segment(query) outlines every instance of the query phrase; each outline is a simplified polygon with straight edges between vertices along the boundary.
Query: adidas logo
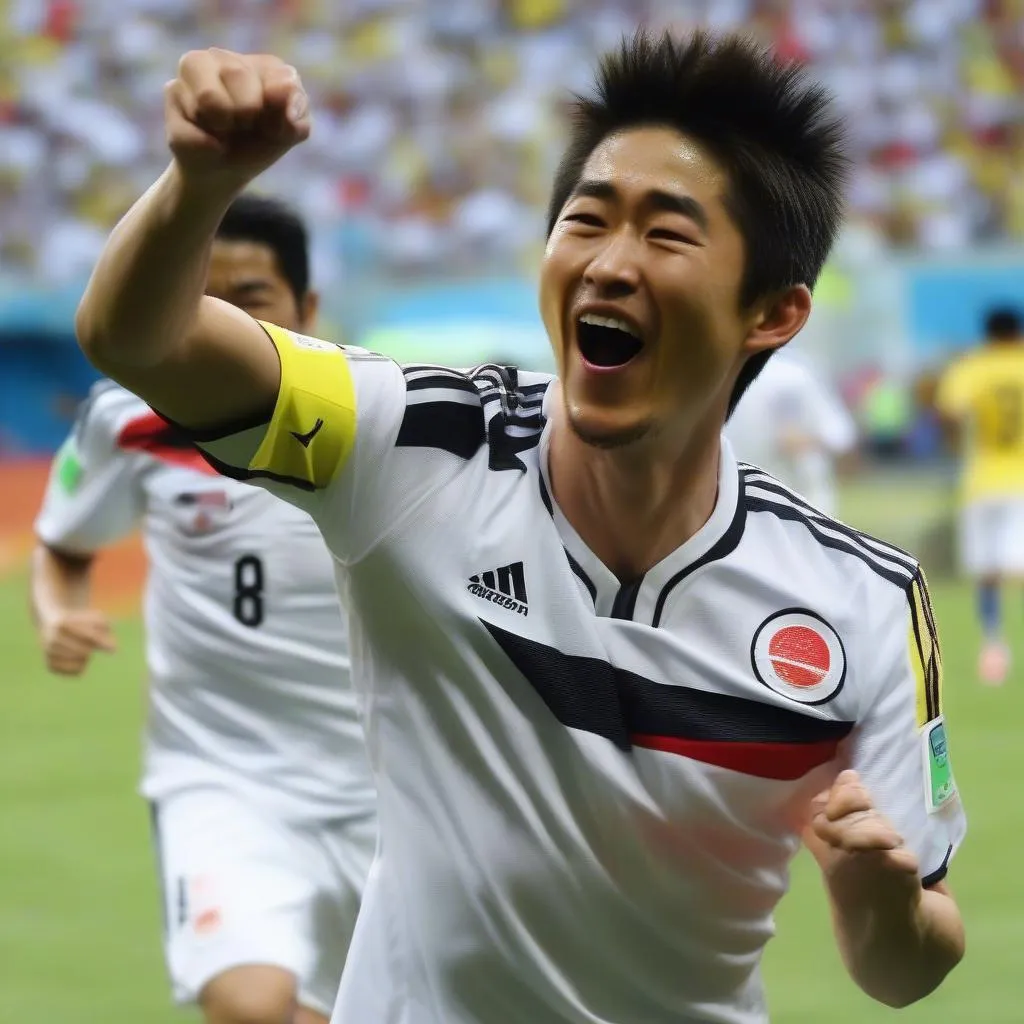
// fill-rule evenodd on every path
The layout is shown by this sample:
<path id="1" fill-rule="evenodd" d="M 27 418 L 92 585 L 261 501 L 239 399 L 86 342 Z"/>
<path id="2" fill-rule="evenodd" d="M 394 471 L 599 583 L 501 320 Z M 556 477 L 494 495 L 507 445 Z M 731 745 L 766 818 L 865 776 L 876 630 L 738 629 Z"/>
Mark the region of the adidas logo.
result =
<path id="1" fill-rule="evenodd" d="M 515 612 L 523 616 L 528 615 L 528 606 L 523 562 L 520 561 L 474 575 L 469 578 L 468 589 L 473 595 Z"/>

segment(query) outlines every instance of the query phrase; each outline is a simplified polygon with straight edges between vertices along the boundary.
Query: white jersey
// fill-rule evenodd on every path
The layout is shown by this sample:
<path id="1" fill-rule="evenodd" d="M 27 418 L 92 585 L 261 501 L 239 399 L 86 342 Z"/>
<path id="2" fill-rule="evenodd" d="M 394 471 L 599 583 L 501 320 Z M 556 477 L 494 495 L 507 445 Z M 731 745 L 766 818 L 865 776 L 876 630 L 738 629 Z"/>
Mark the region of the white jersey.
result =
<path id="1" fill-rule="evenodd" d="M 107 381 L 95 386 L 55 464 L 36 528 L 41 541 L 61 551 L 90 555 L 142 524 L 149 569 L 145 595 L 146 646 L 150 687 L 142 790 L 154 801 L 193 785 L 219 781 L 248 790 L 296 818 L 335 818 L 372 813 L 375 799 L 350 681 L 347 638 L 329 554 L 310 517 L 260 490 L 214 474 L 192 447 L 134 396 Z"/>
<path id="2" fill-rule="evenodd" d="M 809 366 L 784 352 L 773 356 L 744 394 L 726 425 L 726 434 L 739 457 L 762 468 L 786 483 L 820 509 L 832 514 L 835 507 L 834 459 L 852 449 L 856 441 L 856 425 L 842 402 Z M 787 439 L 792 436 L 811 441 L 812 447 L 794 452 L 787 447 Z"/>
<path id="3" fill-rule="evenodd" d="M 770 477 L 737 463 L 723 443 L 717 506 L 704 528 L 635 583 L 623 586 L 585 545 L 555 503 L 546 474 L 548 377 L 488 366 L 471 373 L 415 366 L 270 330 L 281 354 L 282 385 L 271 423 L 200 444 L 223 471 L 254 478 L 312 513 L 340 565 L 339 576 L 350 614 L 355 683 L 362 699 L 379 796 L 380 840 L 335 1010 L 335 1021 L 401 1021 L 405 1024 L 561 1024 L 567 1022 L 760 1024 L 768 1019 L 758 966 L 811 800 L 845 764 L 854 767 L 919 858 L 926 885 L 942 878 L 965 827 L 945 748 L 939 689 L 939 653 L 923 578 L 913 558 L 819 514 Z"/>

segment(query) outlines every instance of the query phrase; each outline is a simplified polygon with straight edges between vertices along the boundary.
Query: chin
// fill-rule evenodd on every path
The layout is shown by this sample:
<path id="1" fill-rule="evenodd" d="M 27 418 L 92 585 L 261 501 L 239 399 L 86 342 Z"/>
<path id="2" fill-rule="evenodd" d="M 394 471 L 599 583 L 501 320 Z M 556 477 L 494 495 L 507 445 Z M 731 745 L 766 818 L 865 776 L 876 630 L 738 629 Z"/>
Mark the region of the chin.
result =
<path id="1" fill-rule="evenodd" d="M 632 445 L 649 438 L 655 433 L 655 425 L 649 420 L 634 420 L 630 422 L 615 422 L 616 417 L 609 417 L 589 415 L 570 408 L 568 412 L 568 423 L 574 434 L 584 443 L 589 446 L 607 450 L 620 448 Z"/>

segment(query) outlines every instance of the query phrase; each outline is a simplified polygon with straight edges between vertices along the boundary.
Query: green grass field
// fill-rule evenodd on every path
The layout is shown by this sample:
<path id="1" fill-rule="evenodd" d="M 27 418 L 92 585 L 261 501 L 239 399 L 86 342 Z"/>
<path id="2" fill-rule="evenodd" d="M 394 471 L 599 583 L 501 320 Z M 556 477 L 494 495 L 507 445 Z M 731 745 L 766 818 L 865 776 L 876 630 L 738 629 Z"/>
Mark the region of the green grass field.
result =
<path id="1" fill-rule="evenodd" d="M 0 1022 L 43 1024 L 189 1024 L 195 1018 L 170 1006 L 159 944 L 159 915 L 145 806 L 134 791 L 143 703 L 140 629 L 134 621 L 119 624 L 120 654 L 96 664 L 87 678 L 75 682 L 51 678 L 42 671 L 26 613 L 23 578 L 0 583 L 0 619 L 5 625 L 0 661 L 2 828 L 0 832 Z M 955 584 L 932 587 L 945 648 L 947 713 L 951 723 L 951 753 L 970 819 L 970 836 L 949 875 L 967 919 L 969 955 L 936 997 L 901 1014 L 906 1022 L 1018 1024 L 1024 1019 L 1024 988 L 1016 959 L 1024 929 L 1024 895 L 1019 880 L 1024 838 L 1024 804 L 1011 783 L 1020 770 L 1024 731 L 1024 671 L 999 690 L 982 689 L 973 682 L 976 641 L 968 590 Z M 803 855 L 778 918 L 778 934 L 767 955 L 767 977 L 774 1024 L 870 1024 L 893 1015 L 860 995 L 841 968 L 833 946 L 819 881 Z M 1015 597 L 1006 612 L 1024 628 L 1024 599 Z M 1024 664 L 1024 642 L 1016 642 L 1018 664 Z"/>

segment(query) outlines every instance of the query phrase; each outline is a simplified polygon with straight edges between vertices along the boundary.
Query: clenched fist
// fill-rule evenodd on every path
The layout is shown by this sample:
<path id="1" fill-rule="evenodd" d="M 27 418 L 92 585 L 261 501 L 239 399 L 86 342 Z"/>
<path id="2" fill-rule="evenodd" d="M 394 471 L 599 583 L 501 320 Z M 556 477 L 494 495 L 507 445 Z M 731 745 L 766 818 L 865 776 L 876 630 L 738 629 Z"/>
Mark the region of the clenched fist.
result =
<path id="1" fill-rule="evenodd" d="M 165 85 L 165 124 L 169 146 L 181 171 L 187 179 L 239 191 L 293 147 L 308 137 L 310 129 L 309 103 L 296 70 L 272 55 L 242 55 L 219 48 L 189 52 L 180 60 L 177 78 Z"/>
<path id="2" fill-rule="evenodd" d="M 918 857 L 904 845 L 903 839 L 886 817 L 877 810 L 869 793 L 855 771 L 840 772 L 830 789 L 818 795 L 812 803 L 809 843 L 827 878 L 850 891 L 873 892 L 881 887 L 895 895 L 901 893 L 912 895 L 920 890 Z"/>
<path id="3" fill-rule="evenodd" d="M 53 619 L 41 624 L 41 638 L 47 669 L 58 674 L 76 676 L 84 671 L 95 650 L 111 653 L 117 649 L 109 622 L 103 613 L 94 609 L 65 610 Z"/>

